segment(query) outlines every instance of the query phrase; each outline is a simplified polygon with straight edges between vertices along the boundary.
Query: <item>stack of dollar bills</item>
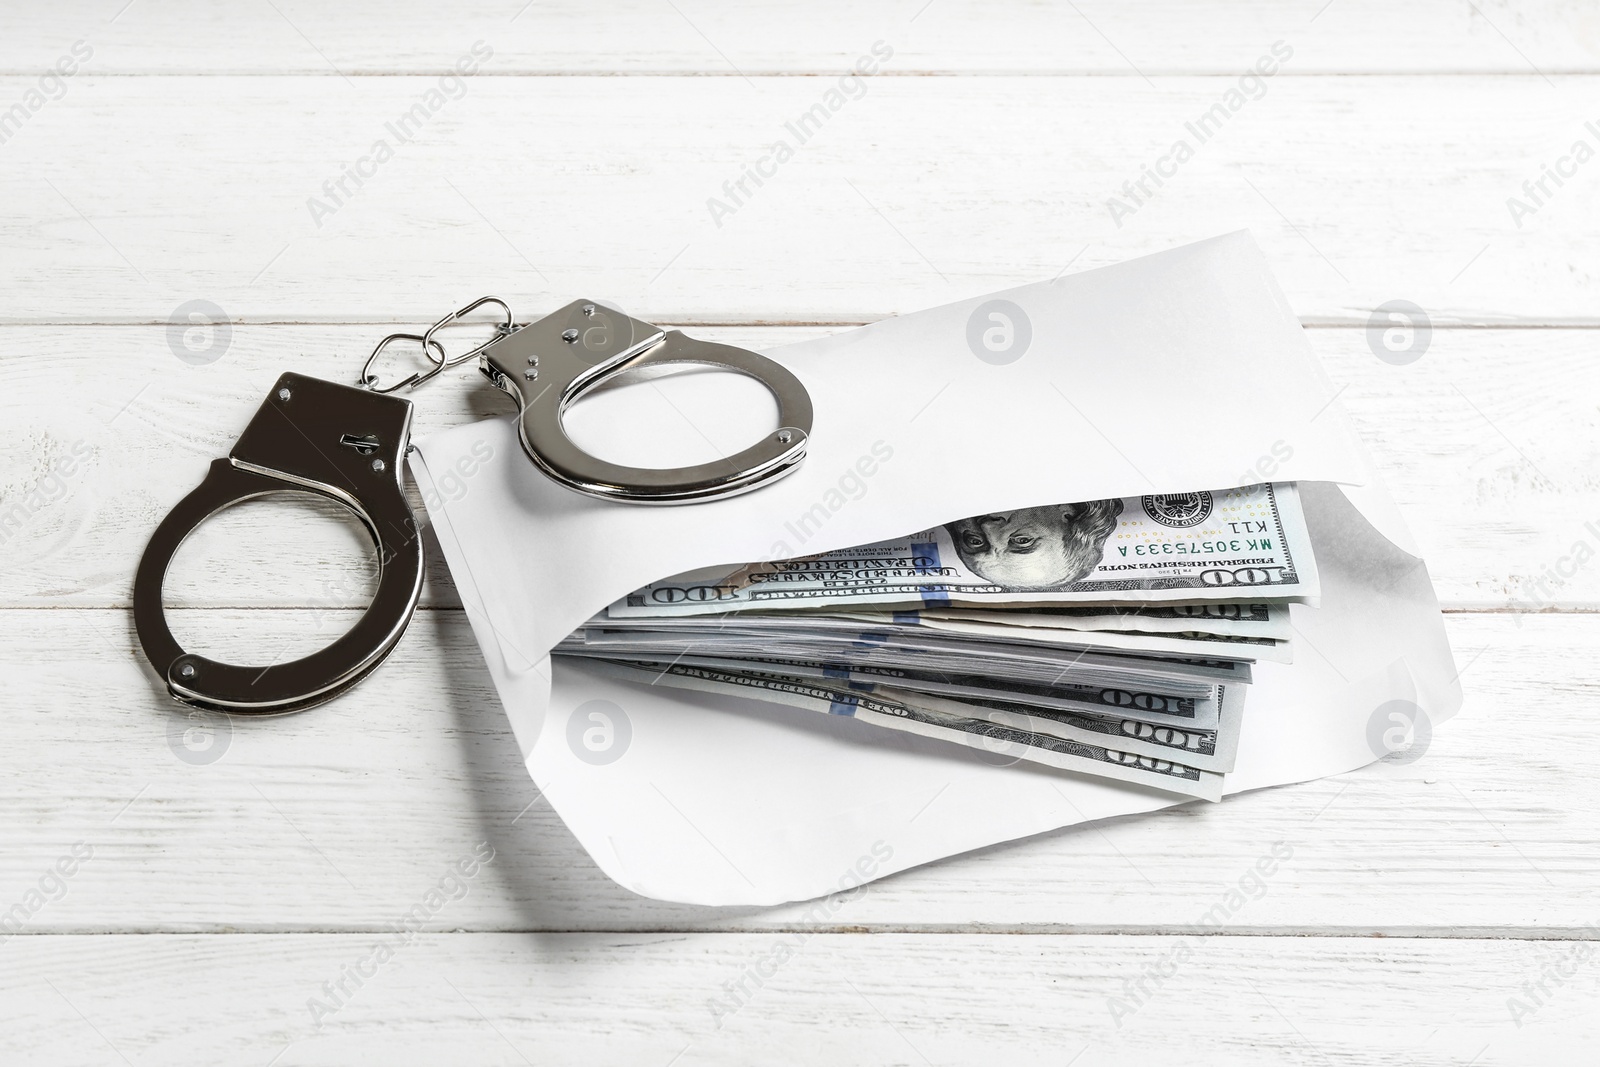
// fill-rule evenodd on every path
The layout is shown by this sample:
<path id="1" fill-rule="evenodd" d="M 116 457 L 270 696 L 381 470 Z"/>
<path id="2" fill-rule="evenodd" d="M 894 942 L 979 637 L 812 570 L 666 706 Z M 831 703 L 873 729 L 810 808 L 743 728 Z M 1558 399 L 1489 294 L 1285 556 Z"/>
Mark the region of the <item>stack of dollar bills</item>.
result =
<path id="1" fill-rule="evenodd" d="M 1296 487 L 1277 483 L 1233 489 L 1062 504 L 973 517 L 898 539 L 805 557 L 678 575 L 630 593 L 563 641 L 554 653 L 589 660 L 607 672 L 642 683 L 746 695 L 981 749 L 1008 762 L 1039 764 L 1206 799 L 1219 800 L 1237 749 L 1253 661 L 1291 659 L 1289 603 L 1318 596 L 1317 575 Z"/>

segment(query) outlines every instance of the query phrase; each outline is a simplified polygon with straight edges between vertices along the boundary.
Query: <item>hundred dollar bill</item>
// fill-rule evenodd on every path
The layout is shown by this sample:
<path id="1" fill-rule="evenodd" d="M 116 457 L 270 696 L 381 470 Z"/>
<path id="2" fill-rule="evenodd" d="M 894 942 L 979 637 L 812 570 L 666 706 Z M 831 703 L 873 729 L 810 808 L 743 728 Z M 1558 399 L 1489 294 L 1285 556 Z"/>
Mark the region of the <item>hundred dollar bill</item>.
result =
<path id="1" fill-rule="evenodd" d="M 1224 656 L 1237 659 L 1292 662 L 1291 642 L 1271 638 L 1188 631 L 1137 632 L 1108 629 L 1059 629 L 1051 627 L 1014 627 L 992 620 L 996 613 L 975 610 L 956 620 L 940 613 L 916 611 L 827 615 L 808 614 L 801 620 L 791 613 L 742 612 L 728 617 L 685 616 L 674 619 L 606 619 L 597 624 L 602 629 L 661 634 L 730 633 L 808 636 L 825 632 L 892 633 L 916 629 L 956 635 L 1004 645 L 1040 645 L 1082 649 L 1097 648 L 1164 656 Z"/>
<path id="2" fill-rule="evenodd" d="M 1223 774 L 1182 764 L 1171 759 L 1129 752 L 1105 738 L 1104 743 L 1087 743 L 1033 732 L 989 720 L 938 712 L 891 699 L 794 679 L 672 665 L 658 673 L 611 661 L 588 661 L 591 667 L 624 679 L 713 693 L 744 695 L 813 711 L 853 717 L 867 723 L 1025 761 L 1214 801 L 1221 799 Z"/>
<path id="3" fill-rule="evenodd" d="M 736 659 L 686 653 L 667 660 L 612 660 L 656 675 L 673 665 L 728 671 L 780 675 L 830 686 L 870 692 L 885 688 L 964 699 L 995 700 L 1053 710 L 1070 711 L 1119 721 L 1124 720 L 1188 730 L 1217 730 L 1219 722 L 1220 685 L 1204 696 L 1181 696 L 1136 689 L 1059 684 L 1040 685 L 989 676 L 956 674 L 937 671 L 912 671 L 869 664 L 850 668 L 801 660 L 769 658 Z M 612 658 L 575 647 L 560 654 L 594 658 Z M 1244 687 L 1236 684 L 1228 692 L 1242 692 Z"/>
<path id="4" fill-rule="evenodd" d="M 993 722 L 1019 730 L 1087 743 L 1114 747 L 1133 754 L 1176 760 L 1201 770 L 1228 772 L 1234 768 L 1245 687 L 1225 685 L 1222 689 L 1223 720 L 1217 729 L 1205 730 L 1157 726 L 1131 719 L 1112 719 L 989 698 L 957 698 L 878 687 L 873 695 L 931 712 Z"/>
<path id="5" fill-rule="evenodd" d="M 997 625 L 1054 630 L 1094 630 L 1151 633 L 1194 632 L 1216 635 L 1288 640 L 1292 633 L 1288 603 L 1278 602 L 1193 601 L 1169 602 L 1050 605 L 1045 604 L 926 607 L 916 605 L 846 608 L 753 609 L 727 613 L 743 620 L 772 620 L 791 626 L 798 620 L 848 620 L 867 625 L 886 624 L 907 613 L 918 613 L 922 618 L 955 621 L 978 621 Z M 657 625 L 664 619 L 702 620 L 706 615 L 619 615 L 608 608 L 590 624 L 618 626 L 630 623 Z"/>
<path id="6" fill-rule="evenodd" d="M 1288 640 L 1292 633 L 1288 603 L 1264 602 L 1194 601 L 1130 604 L 1018 605 L 993 604 L 976 607 L 949 607 L 891 606 L 839 610 L 830 607 L 776 610 L 747 610 L 736 613 L 741 620 L 772 620 L 791 626 L 798 620 L 847 620 L 866 625 L 887 624 L 910 612 L 927 619 L 979 622 L 995 625 L 1054 630 L 1095 630 L 1150 633 L 1194 632 L 1214 635 Z M 662 618 L 703 619 L 703 615 L 648 616 L 635 614 L 619 615 L 609 608 L 591 624 L 616 626 L 632 622 L 658 624 Z"/>
<path id="7" fill-rule="evenodd" d="M 1216 635 L 1288 640 L 1292 634 L 1287 603 L 1186 602 L 1119 605 L 1076 605 L 1064 606 L 1028 605 L 1018 608 L 996 605 L 986 608 L 952 608 L 924 610 L 923 617 L 958 621 L 979 621 L 993 624 L 1067 630 L 1105 630 L 1161 633 L 1168 632 L 1196 632 Z M 851 617 L 865 619 L 881 616 L 882 612 L 859 612 Z"/>
<path id="8" fill-rule="evenodd" d="M 1227 657 L 1240 660 L 1292 662 L 1291 642 L 1258 637 L 1225 636 L 1192 632 L 1138 632 L 1012 627 L 992 623 L 980 617 L 980 621 L 950 620 L 927 613 L 908 612 L 856 618 L 808 615 L 802 623 L 789 613 L 746 613 L 725 617 L 687 616 L 672 620 L 606 619 L 596 625 L 597 633 L 630 634 L 659 645 L 697 646 L 705 642 L 731 639 L 732 635 L 790 640 L 898 640 L 898 636 L 918 631 L 972 640 L 972 646 L 962 645 L 970 655 L 982 655 L 982 645 L 1060 648 L 1070 657 L 1072 650 L 1099 649 L 1144 654 L 1156 657 Z"/>
<path id="9" fill-rule="evenodd" d="M 912 613 L 896 619 L 916 619 L 913 624 L 939 632 L 966 635 L 981 639 L 1026 644 L 1045 644 L 1073 648 L 1099 648 L 1148 653 L 1193 656 L 1217 655 L 1255 661 L 1292 662 L 1291 642 L 1262 637 L 1225 636 L 1196 632 L 1139 633 L 1105 630 L 1060 630 L 1049 628 L 1014 628 L 982 620 L 953 620 L 924 614 Z"/>
<path id="10" fill-rule="evenodd" d="M 751 564 L 721 572 L 696 572 L 657 582 L 626 596 L 607 611 L 616 618 L 689 615 L 743 610 L 904 605 L 927 607 L 1058 604 L 1080 601 L 1144 601 L 1258 598 L 1312 598 L 1320 589 L 1299 497 L 1293 483 L 1273 483 L 1214 492 L 1166 494 L 1017 509 L 1003 514 L 976 516 L 894 540 L 795 559 Z"/>
<path id="11" fill-rule="evenodd" d="M 1250 662 L 1231 658 L 1206 658 L 1154 652 L 1133 653 L 1042 644 L 1006 644 L 911 628 L 841 631 L 797 629 L 785 632 L 762 628 L 745 631 L 732 624 L 695 629 L 681 624 L 666 630 L 609 630 L 591 626 L 578 630 L 556 646 L 556 651 L 583 649 L 613 658 L 666 659 L 689 653 L 742 659 L 774 657 L 834 663 L 845 666 L 873 664 L 917 670 L 939 670 L 968 674 L 987 674 L 1040 684 L 1132 686 L 1185 695 L 1203 695 L 1215 684 L 1250 681 Z"/>

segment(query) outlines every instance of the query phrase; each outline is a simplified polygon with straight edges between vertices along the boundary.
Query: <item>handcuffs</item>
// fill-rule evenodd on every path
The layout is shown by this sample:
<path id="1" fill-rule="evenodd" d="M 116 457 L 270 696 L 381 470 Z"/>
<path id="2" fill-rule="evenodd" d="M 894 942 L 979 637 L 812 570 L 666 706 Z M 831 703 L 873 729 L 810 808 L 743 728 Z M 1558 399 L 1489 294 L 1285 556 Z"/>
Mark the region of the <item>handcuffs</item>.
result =
<path id="1" fill-rule="evenodd" d="M 342 694 L 383 662 L 402 636 L 420 597 L 425 561 L 420 531 L 404 494 L 401 465 L 409 449 L 413 402 L 389 394 L 416 388 L 447 369 L 477 357 L 482 374 L 519 404 L 518 436 L 529 459 L 554 481 L 574 491 L 609 501 L 637 504 L 683 504 L 714 500 L 760 488 L 793 471 L 805 456 L 813 415 L 809 394 L 785 367 L 752 351 L 693 338 L 643 322 L 594 301 L 580 300 L 532 323 L 516 324 L 506 301 L 488 295 L 438 320 L 424 334 L 392 333 L 375 346 L 354 387 L 290 372 L 281 376 L 227 457 L 215 460 L 202 482 L 176 505 L 155 530 L 137 569 L 133 599 L 135 627 L 144 652 L 176 700 L 197 708 L 233 714 L 281 714 L 307 709 Z M 328 646 L 301 659 L 263 667 L 227 664 L 182 650 L 166 623 L 162 585 L 170 562 L 187 536 L 215 513 L 246 500 L 288 490 L 319 494 L 351 510 L 365 525 L 377 551 L 380 577 L 374 598 L 352 629 Z M 777 399 L 779 427 L 754 445 L 724 459 L 672 469 L 635 468 L 598 459 L 575 444 L 562 426 L 563 414 L 578 399 L 625 374 L 677 364 L 703 365 L 741 373 L 761 381 Z M 496 304 L 506 315 L 490 340 L 459 356 L 449 356 L 435 334 L 482 306 Z M 372 365 L 397 340 L 418 343 L 431 366 L 392 385 L 380 386 Z"/>

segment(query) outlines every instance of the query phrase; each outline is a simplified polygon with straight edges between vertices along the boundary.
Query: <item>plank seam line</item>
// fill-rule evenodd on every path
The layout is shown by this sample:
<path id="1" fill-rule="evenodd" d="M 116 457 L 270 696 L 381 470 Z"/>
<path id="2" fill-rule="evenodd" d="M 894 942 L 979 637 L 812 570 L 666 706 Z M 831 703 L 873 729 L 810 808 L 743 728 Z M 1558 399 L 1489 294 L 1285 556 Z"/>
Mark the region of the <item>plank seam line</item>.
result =
<path id="1" fill-rule="evenodd" d="M 1427 941 L 1600 942 L 1600 934 L 1594 926 L 1542 931 L 1491 928 L 1363 927 L 1257 927 L 1206 931 L 1183 926 L 1134 929 L 1119 927 L 1004 926 L 977 924 L 883 924 L 820 926 L 804 924 L 776 924 L 771 926 L 714 928 L 683 924 L 643 927 L 491 926 L 420 932 L 433 937 L 533 934 L 657 936 L 691 933 L 724 936 L 785 936 L 801 933 L 835 936 L 966 936 L 1171 938 L 1192 936 L 1213 939 L 1282 939 Z M 388 932 L 387 925 L 336 927 L 297 927 L 246 931 L 231 923 L 229 929 L 113 927 L 78 930 L 27 929 L 9 936 L 52 938 L 122 936 L 155 937 L 367 937 Z"/>
<path id="2" fill-rule="evenodd" d="M 1231 79 L 1250 69 L 1243 61 L 1238 69 L 1181 70 L 1176 68 L 1135 71 L 1079 69 L 967 69 L 939 68 L 880 70 L 872 79 L 983 78 L 1014 80 L 1101 78 L 1122 80 L 1166 78 Z M 655 69 L 609 70 L 538 69 L 481 71 L 471 76 L 476 80 L 509 80 L 529 78 L 607 79 L 616 78 L 711 79 L 737 78 L 766 80 L 839 77 L 851 73 L 848 65 L 837 68 L 814 68 L 759 71 Z M 91 77 L 109 79 L 160 78 L 434 78 L 457 73 L 450 67 L 405 70 L 332 70 L 307 68 L 272 71 L 216 68 L 196 70 L 94 70 Z M 1528 80 L 1550 77 L 1591 78 L 1600 75 L 1600 67 L 1560 69 L 1547 68 L 1538 73 L 1497 68 L 1432 70 L 1281 70 L 1273 77 L 1299 80 L 1339 78 L 1474 78 L 1491 77 Z M 45 73 L 47 68 L 0 68 L 0 77 L 33 78 Z"/>
<path id="3" fill-rule="evenodd" d="M 1558 617 L 1600 615 L 1600 604 L 1587 602 L 1563 607 L 1546 607 L 1536 611 L 1528 611 L 1510 607 L 1482 607 L 1441 605 L 1441 613 L 1449 615 L 1474 616 L 1545 616 Z M 168 605 L 164 610 L 169 613 L 202 611 L 215 612 L 320 611 L 326 613 L 359 613 L 365 611 L 365 607 L 328 606 L 324 604 L 308 603 L 304 604 L 244 604 Z M 0 612 L 19 611 L 68 611 L 127 612 L 132 610 L 131 604 L 108 604 L 102 605 L 80 604 L 22 603 L 18 604 L 0 604 Z M 465 611 L 461 604 L 418 603 L 415 611 Z"/>
<path id="4" fill-rule="evenodd" d="M 838 319 L 698 319 L 657 313 L 656 320 L 663 326 L 703 328 L 805 328 L 815 327 L 852 328 L 898 317 L 901 313 L 888 313 L 878 318 Z M 1482 322 L 1434 322 L 1430 324 L 1432 331 L 1543 331 L 1558 330 L 1581 331 L 1600 330 L 1600 322 L 1542 320 L 1498 323 Z M 230 326 L 269 327 L 321 327 L 392 326 L 401 328 L 428 325 L 426 321 L 394 318 L 303 320 L 230 318 L 224 321 Z M 97 320 L 93 319 L 0 319 L 0 329 L 25 328 L 167 328 L 172 322 L 164 319 Z M 1363 330 L 1369 328 L 1366 321 L 1302 318 L 1299 322 L 1303 329 L 1336 330 Z"/>

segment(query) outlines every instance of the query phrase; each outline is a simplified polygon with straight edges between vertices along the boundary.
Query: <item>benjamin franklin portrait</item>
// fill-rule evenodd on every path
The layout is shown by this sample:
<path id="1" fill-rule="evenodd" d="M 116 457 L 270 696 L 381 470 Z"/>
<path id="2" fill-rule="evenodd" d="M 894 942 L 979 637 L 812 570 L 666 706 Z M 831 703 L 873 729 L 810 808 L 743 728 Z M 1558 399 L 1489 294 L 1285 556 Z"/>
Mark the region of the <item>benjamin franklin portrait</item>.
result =
<path id="1" fill-rule="evenodd" d="M 1104 545 L 1122 511 L 1122 502 L 1116 498 L 1080 503 L 1028 508 L 970 518 L 945 525 L 965 566 L 989 582 L 1013 590 L 1047 590 L 1069 585 L 1091 572 L 1102 558 Z"/>

